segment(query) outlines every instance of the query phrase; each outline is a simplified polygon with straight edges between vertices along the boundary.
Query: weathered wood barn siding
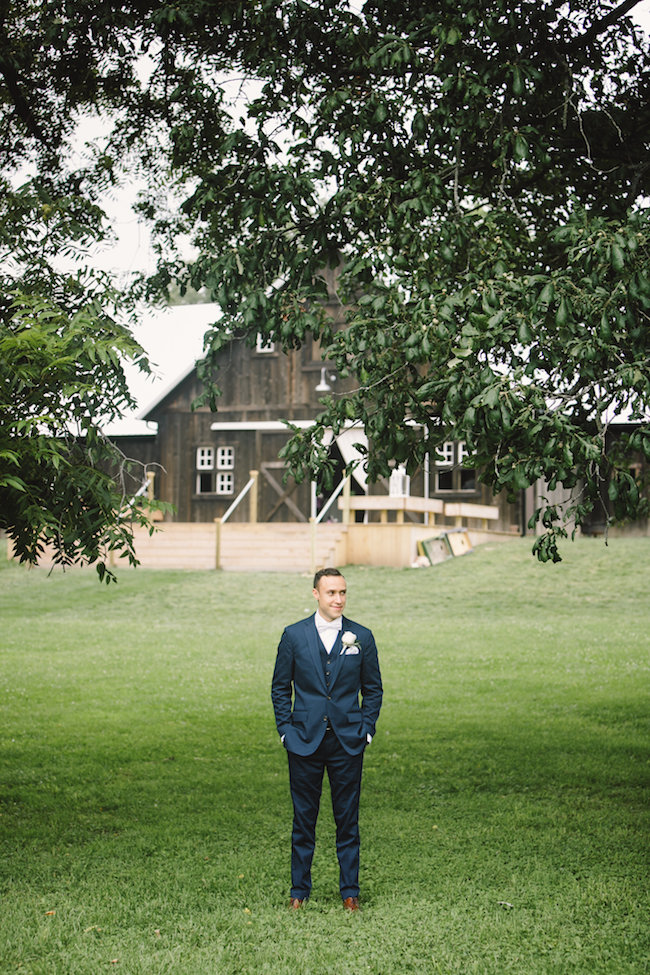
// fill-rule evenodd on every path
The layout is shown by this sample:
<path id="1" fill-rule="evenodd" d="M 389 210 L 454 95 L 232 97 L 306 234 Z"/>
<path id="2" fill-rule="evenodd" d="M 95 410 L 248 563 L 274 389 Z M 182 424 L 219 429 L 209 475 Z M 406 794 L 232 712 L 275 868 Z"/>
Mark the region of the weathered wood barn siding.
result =
<path id="1" fill-rule="evenodd" d="M 222 392 L 216 414 L 203 407 L 193 412 L 190 405 L 200 395 L 201 385 L 194 370 L 147 412 L 145 419 L 158 424 L 157 442 L 160 470 L 156 476 L 156 496 L 176 505 L 175 521 L 210 521 L 223 516 L 231 503 L 248 481 L 251 469 L 260 471 L 259 494 L 259 516 L 262 521 L 295 521 L 310 518 L 311 485 L 283 484 L 284 466 L 277 455 L 289 436 L 285 429 L 266 429 L 264 425 L 282 420 L 305 421 L 314 416 L 318 408 L 318 395 L 315 390 L 321 375 L 322 361 L 312 358 L 312 348 L 304 348 L 286 355 L 276 351 L 256 351 L 235 338 L 221 354 L 217 379 Z M 222 450 L 231 451 L 233 467 L 223 469 L 232 476 L 232 489 L 224 494 L 197 490 L 197 452 L 202 448 L 211 448 L 215 459 Z M 234 521 L 248 520 L 248 507 L 245 502 L 231 515 Z"/>

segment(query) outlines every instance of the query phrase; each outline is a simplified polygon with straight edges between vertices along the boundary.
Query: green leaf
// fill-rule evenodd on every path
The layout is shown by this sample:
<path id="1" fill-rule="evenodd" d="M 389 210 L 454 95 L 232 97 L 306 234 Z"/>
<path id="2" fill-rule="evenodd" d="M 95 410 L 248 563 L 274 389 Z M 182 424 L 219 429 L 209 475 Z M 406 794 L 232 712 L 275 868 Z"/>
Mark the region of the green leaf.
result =
<path id="1" fill-rule="evenodd" d="M 518 132 L 515 137 L 513 152 L 514 158 L 518 161 L 524 161 L 528 156 L 529 148 L 528 143 L 525 137 Z"/>
<path id="2" fill-rule="evenodd" d="M 426 137 L 428 128 L 426 118 L 423 112 L 419 111 L 414 116 L 412 124 L 412 132 L 415 139 L 420 140 Z"/>
<path id="3" fill-rule="evenodd" d="M 517 96 L 522 95 L 524 90 L 523 79 L 521 71 L 518 65 L 514 65 L 512 72 L 512 87 L 513 93 Z"/>
<path id="4" fill-rule="evenodd" d="M 562 296 L 556 312 L 555 320 L 558 327 L 562 327 L 566 325 L 569 320 L 570 314 L 570 304 L 568 300 L 565 296 Z"/>
<path id="5" fill-rule="evenodd" d="M 539 296 L 538 300 L 539 304 L 543 304 L 548 305 L 553 301 L 555 294 L 555 290 L 553 282 L 548 282 L 543 288 Z"/>
<path id="6" fill-rule="evenodd" d="M 613 268 L 618 272 L 623 271 L 625 264 L 625 258 L 623 250 L 617 243 L 613 243 L 611 250 L 611 260 Z"/>
<path id="7" fill-rule="evenodd" d="M 25 483 L 21 478 L 10 475 L 0 476 L 0 487 L 7 487 L 24 493 L 27 489 Z"/>

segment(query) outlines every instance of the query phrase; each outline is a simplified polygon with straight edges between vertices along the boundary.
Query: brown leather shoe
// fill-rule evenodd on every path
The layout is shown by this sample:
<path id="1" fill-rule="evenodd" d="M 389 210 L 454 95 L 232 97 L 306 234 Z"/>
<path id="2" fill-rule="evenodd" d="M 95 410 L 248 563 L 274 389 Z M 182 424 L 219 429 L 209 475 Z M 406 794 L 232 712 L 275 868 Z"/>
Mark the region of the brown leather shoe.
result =
<path id="1" fill-rule="evenodd" d="M 289 906 L 290 909 L 295 910 L 302 908 L 304 901 L 303 899 L 291 897 L 290 899 Z"/>
<path id="2" fill-rule="evenodd" d="M 344 908 L 351 912 L 360 910 L 359 903 L 359 897 L 349 897 L 343 900 L 343 904 Z"/>

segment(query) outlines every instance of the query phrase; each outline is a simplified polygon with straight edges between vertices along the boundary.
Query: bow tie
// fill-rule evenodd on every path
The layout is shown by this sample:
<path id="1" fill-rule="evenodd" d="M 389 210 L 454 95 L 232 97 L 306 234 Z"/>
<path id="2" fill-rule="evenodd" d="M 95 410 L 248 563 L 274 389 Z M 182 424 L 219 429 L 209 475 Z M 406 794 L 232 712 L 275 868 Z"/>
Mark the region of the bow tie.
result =
<path id="1" fill-rule="evenodd" d="M 317 624 L 317 628 L 319 632 L 329 631 L 333 631 L 337 632 L 341 630 L 341 620 L 329 623 L 321 624 Z"/>

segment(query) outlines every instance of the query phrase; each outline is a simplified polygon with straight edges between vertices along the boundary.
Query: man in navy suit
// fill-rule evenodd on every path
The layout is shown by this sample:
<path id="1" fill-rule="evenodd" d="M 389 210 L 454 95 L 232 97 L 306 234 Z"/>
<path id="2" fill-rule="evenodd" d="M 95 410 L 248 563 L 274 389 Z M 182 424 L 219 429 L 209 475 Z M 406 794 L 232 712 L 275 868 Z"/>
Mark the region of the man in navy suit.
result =
<path id="1" fill-rule="evenodd" d="M 347 595 L 345 579 L 337 568 L 325 568 L 315 574 L 313 593 L 318 606 L 315 614 L 286 628 L 280 640 L 272 682 L 272 698 L 277 728 L 288 754 L 290 784 L 294 813 L 292 835 L 291 877 L 292 881 L 290 907 L 301 908 L 311 891 L 311 869 L 324 770 L 328 772 L 336 830 L 336 845 L 340 871 L 340 891 L 345 908 L 353 911 L 359 908 L 359 836 L 358 813 L 364 750 L 373 738 L 382 700 L 382 685 L 376 645 L 371 630 L 343 616 Z"/>

